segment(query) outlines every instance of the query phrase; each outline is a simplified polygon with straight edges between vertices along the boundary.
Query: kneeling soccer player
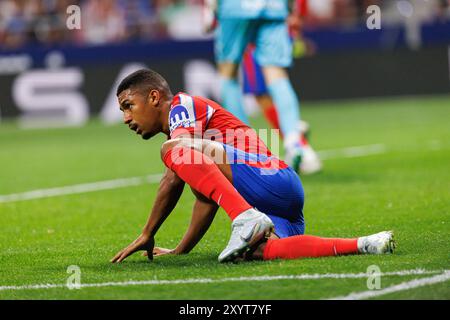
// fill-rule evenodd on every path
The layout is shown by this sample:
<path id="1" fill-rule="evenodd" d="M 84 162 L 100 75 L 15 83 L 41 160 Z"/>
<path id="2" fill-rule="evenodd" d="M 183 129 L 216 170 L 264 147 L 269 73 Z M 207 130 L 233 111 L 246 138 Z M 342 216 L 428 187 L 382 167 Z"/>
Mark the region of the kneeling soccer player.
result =
<path id="1" fill-rule="evenodd" d="M 326 238 L 304 235 L 304 223 L 303 210 L 304 194 L 301 182 L 295 171 L 273 155 L 254 131 L 215 102 L 205 98 L 189 96 L 183 92 L 173 96 L 165 79 L 155 71 L 144 69 L 131 74 L 122 81 L 117 90 L 120 107 L 124 114 L 124 123 L 146 140 L 159 133 L 167 134 L 168 139 L 161 148 L 161 157 L 167 169 L 161 181 L 152 211 L 141 235 L 128 246 L 116 254 L 110 262 L 120 262 L 137 251 L 145 250 L 150 260 L 154 255 L 187 253 L 198 243 L 210 226 L 219 207 L 223 208 L 232 221 L 232 233 L 227 246 L 218 257 L 220 262 L 234 261 L 242 259 L 263 259 L 315 257 L 363 253 L 382 253 L 393 252 L 394 246 L 393 233 L 384 231 L 370 236 L 351 239 Z M 178 202 L 187 182 L 196 197 L 191 222 L 185 235 L 178 246 L 172 250 L 154 248 L 154 235 Z"/>

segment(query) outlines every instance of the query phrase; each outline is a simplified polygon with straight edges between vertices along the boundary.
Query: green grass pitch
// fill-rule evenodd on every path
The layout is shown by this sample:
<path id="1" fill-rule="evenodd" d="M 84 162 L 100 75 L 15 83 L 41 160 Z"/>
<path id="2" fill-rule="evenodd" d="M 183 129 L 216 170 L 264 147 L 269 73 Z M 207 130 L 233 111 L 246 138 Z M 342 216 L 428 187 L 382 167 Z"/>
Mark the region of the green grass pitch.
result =
<path id="1" fill-rule="evenodd" d="M 316 175 L 302 177 L 306 195 L 305 211 L 306 233 L 328 237 L 353 237 L 391 229 L 395 230 L 398 246 L 395 254 L 379 256 L 353 256 L 232 264 L 218 264 L 217 257 L 228 241 L 231 223 L 223 211 L 219 211 L 211 228 L 196 248 L 188 255 L 156 258 L 152 263 L 137 254 L 118 265 L 109 264 L 109 259 L 119 250 L 137 237 L 146 220 L 157 190 L 157 183 L 86 193 L 31 200 L 0 203 L 0 299 L 324 299 L 367 291 L 367 278 L 348 278 L 286 279 L 258 281 L 231 281 L 204 283 L 161 283 L 142 285 L 126 285 L 126 281 L 202 279 L 207 278 L 217 280 L 234 277 L 345 274 L 365 273 L 369 265 L 377 265 L 383 273 L 415 269 L 441 272 L 450 268 L 450 126 L 450 96 L 441 97 L 377 99 L 338 102 L 302 103 L 302 115 L 312 126 L 312 145 L 318 150 L 332 150 L 355 146 L 382 144 L 383 152 L 355 157 L 334 156 L 324 161 L 324 171 Z M 0 195 L 114 179 L 161 173 L 164 168 L 159 156 L 159 148 L 165 137 L 160 136 L 150 141 L 143 141 L 123 125 L 105 126 L 95 120 L 81 129 L 18 130 L 15 123 L 0 122 Z M 187 187 L 178 205 L 156 236 L 156 245 L 172 248 L 180 241 L 189 222 L 193 197 Z M 450 299 L 449 281 L 379 296 L 375 299 Z M 120 282 L 120 286 L 85 287 L 78 290 L 70 290 L 65 287 L 34 289 L 5 289 L 4 286 L 51 284 L 64 285 L 70 275 L 66 272 L 69 265 L 80 266 L 82 284 L 103 284 L 107 282 Z M 428 275 L 389 276 L 381 277 L 381 289 L 409 281 L 434 276 Z M 264 128 L 264 119 L 257 118 L 252 121 L 256 128 Z"/>

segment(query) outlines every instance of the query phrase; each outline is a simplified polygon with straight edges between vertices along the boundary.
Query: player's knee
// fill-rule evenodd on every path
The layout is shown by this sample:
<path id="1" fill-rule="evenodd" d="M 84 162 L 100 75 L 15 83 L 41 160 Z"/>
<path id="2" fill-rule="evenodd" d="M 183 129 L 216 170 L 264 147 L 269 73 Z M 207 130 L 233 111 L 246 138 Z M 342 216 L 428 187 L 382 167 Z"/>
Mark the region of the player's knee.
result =
<path id="1" fill-rule="evenodd" d="M 191 187 L 191 190 L 194 195 L 196 198 L 198 200 L 202 202 L 212 204 L 217 204 L 214 201 L 208 198 L 198 191 Z"/>
<path id="2" fill-rule="evenodd" d="M 266 83 L 269 85 L 276 81 L 280 79 L 289 79 L 287 71 L 283 68 L 276 66 L 266 66 L 264 67 L 263 68 L 263 72 Z"/>
<path id="3" fill-rule="evenodd" d="M 165 155 L 171 150 L 172 150 L 177 147 L 185 147 L 192 148 L 195 144 L 190 140 L 192 139 L 180 138 L 177 138 L 165 141 L 161 147 L 160 154 L 162 159 L 164 159 Z"/>
<path id="4" fill-rule="evenodd" d="M 235 63 L 229 62 L 224 62 L 219 64 L 218 69 L 221 76 L 227 79 L 237 79 L 238 75 L 238 67 Z"/>
<path id="5" fill-rule="evenodd" d="M 177 146 L 179 142 L 178 140 L 180 139 L 172 139 L 174 140 L 169 140 L 163 143 L 160 150 L 160 154 L 162 159 L 164 159 L 165 155 L 176 146 Z"/>

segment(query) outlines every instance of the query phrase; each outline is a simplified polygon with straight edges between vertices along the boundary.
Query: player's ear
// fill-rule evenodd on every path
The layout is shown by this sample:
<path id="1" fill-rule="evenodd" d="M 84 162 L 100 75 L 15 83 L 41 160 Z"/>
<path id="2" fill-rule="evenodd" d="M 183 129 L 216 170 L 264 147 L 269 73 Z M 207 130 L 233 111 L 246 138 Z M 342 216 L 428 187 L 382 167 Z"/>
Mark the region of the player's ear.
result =
<path id="1" fill-rule="evenodd" d="M 148 97 L 148 101 L 151 105 L 156 106 L 159 104 L 160 98 L 160 94 L 158 90 L 153 90 L 155 89 L 151 90 L 150 91 Z"/>

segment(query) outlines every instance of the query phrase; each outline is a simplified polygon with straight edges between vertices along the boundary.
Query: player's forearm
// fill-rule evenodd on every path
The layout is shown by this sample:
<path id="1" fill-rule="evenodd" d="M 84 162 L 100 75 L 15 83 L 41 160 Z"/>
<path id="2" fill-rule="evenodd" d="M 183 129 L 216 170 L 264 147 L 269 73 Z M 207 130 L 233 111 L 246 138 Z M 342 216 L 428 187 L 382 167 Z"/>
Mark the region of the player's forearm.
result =
<path id="1" fill-rule="evenodd" d="M 205 202 L 197 200 L 194 205 L 192 217 L 191 222 L 186 233 L 181 241 L 174 251 L 175 254 L 182 254 L 189 253 L 202 238 L 209 228 L 213 220 L 218 209 L 218 207 L 215 203 Z"/>
<path id="2" fill-rule="evenodd" d="M 154 236 L 159 228 L 175 207 L 183 191 L 185 183 L 170 170 L 167 170 L 165 174 L 161 180 L 157 195 L 149 218 L 143 230 L 143 234 L 146 234 L 150 236 Z"/>

